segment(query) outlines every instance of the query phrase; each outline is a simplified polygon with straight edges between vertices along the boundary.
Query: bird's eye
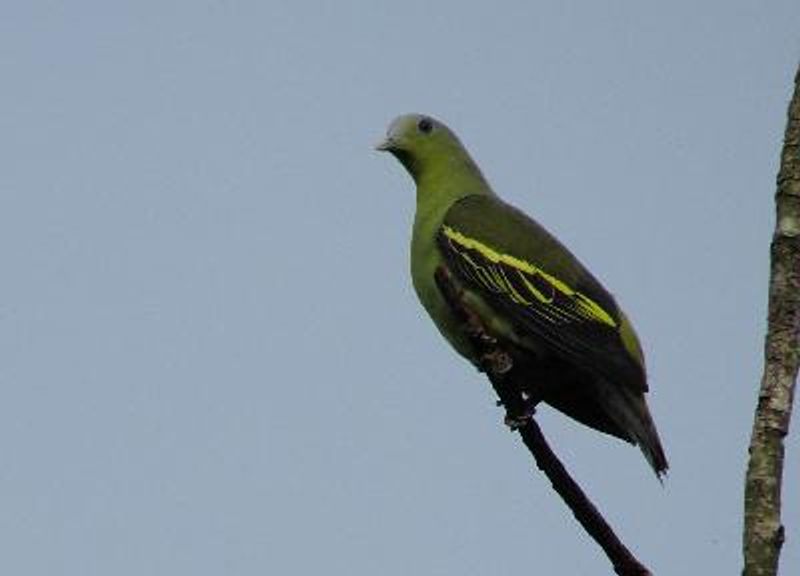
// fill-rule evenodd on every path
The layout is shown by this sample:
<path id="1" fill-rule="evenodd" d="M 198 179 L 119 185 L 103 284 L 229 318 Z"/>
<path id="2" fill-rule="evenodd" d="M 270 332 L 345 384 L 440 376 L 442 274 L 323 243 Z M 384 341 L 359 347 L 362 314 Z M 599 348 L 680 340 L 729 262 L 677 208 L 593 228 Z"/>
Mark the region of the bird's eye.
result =
<path id="1" fill-rule="evenodd" d="M 418 127 L 419 131 L 425 134 L 430 133 L 433 129 L 433 121 L 429 118 L 425 117 L 420 119 L 418 123 Z"/>

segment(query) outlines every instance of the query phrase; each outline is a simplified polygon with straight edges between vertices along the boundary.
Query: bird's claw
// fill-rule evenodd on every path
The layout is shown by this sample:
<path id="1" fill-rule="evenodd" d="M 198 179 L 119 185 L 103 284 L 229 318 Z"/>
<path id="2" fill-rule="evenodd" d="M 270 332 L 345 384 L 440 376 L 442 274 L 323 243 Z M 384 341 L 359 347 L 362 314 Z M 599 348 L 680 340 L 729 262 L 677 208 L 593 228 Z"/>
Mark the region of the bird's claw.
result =
<path id="1" fill-rule="evenodd" d="M 494 350 L 481 356 L 481 365 L 485 371 L 489 371 L 494 374 L 501 375 L 510 371 L 513 366 L 513 361 L 510 355 L 504 351 L 497 349 Z"/>
<path id="2" fill-rule="evenodd" d="M 511 431 L 516 431 L 524 427 L 533 417 L 535 413 L 535 405 L 529 404 L 525 406 L 524 411 L 520 414 L 513 414 L 507 413 L 504 419 L 505 426 L 508 426 Z"/>
<path id="3" fill-rule="evenodd" d="M 507 414 L 504 419 L 505 425 L 509 427 L 510 431 L 514 432 L 524 427 L 531 418 L 531 414 L 526 414 L 513 416 L 509 414 Z"/>

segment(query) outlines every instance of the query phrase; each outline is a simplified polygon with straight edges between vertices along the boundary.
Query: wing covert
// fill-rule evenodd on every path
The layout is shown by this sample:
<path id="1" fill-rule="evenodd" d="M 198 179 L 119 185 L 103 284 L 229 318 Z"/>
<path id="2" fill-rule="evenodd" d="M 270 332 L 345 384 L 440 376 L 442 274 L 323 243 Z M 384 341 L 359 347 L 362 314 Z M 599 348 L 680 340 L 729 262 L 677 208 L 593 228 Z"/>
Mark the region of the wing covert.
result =
<path id="1" fill-rule="evenodd" d="M 643 367 L 627 354 L 620 337 L 621 324 L 625 322 L 612 298 L 587 271 L 584 284 L 593 291 L 587 294 L 574 273 L 570 278 L 559 277 L 555 266 L 548 268 L 530 258 L 530 249 L 524 257 L 504 246 L 493 244 L 475 233 L 475 226 L 464 226 L 464 231 L 446 218 L 438 234 L 439 247 L 447 262 L 460 280 L 468 287 L 479 292 L 487 302 L 509 317 L 517 329 L 543 341 L 557 352 L 589 370 L 639 389 L 646 389 Z M 549 235 L 544 240 L 554 241 Z"/>

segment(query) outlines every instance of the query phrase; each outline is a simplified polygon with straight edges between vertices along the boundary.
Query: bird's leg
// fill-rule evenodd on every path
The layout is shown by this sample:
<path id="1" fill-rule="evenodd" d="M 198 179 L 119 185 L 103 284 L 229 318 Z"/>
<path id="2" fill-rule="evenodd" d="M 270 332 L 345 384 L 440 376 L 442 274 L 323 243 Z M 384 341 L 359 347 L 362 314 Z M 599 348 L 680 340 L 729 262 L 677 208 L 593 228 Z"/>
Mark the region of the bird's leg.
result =
<path id="1" fill-rule="evenodd" d="M 508 373 L 513 368 L 513 361 L 510 354 L 496 347 L 482 354 L 480 361 L 483 371 L 500 375 Z"/>
<path id="2" fill-rule="evenodd" d="M 511 431 L 515 431 L 523 427 L 535 415 L 537 402 L 525 393 L 523 391 L 520 395 L 521 399 L 519 406 L 522 410 L 521 412 L 513 414 L 509 411 L 507 413 L 504 422 L 510 429 Z"/>
<path id="3" fill-rule="evenodd" d="M 536 402 L 523 392 L 520 392 L 519 388 L 515 383 L 511 371 L 514 365 L 513 359 L 509 353 L 498 346 L 481 355 L 481 368 L 488 375 L 498 394 L 501 398 L 497 401 L 498 406 L 506 406 L 506 415 L 503 422 L 514 432 L 524 426 L 535 413 Z"/>
<path id="4" fill-rule="evenodd" d="M 499 398 L 498 404 L 506 407 L 505 423 L 512 431 L 523 427 L 534 414 L 535 402 L 530 402 L 521 391 L 519 383 L 514 380 L 514 360 L 511 352 L 501 345 L 499 341 L 486 330 L 479 316 L 465 304 L 462 290 L 453 279 L 451 274 L 444 266 L 440 266 L 435 272 L 435 280 L 444 298 L 457 318 L 462 322 L 464 331 L 475 349 L 478 360 L 478 368 L 488 376 Z"/>

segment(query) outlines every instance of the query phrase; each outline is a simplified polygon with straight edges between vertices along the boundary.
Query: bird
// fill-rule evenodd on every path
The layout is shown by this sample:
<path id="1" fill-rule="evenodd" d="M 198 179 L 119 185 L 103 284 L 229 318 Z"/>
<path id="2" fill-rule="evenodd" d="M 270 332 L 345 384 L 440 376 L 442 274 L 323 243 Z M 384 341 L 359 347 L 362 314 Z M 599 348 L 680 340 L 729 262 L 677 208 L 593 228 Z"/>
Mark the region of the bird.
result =
<path id="1" fill-rule="evenodd" d="M 498 345 L 509 351 L 518 372 L 518 394 L 532 410 L 540 401 L 589 427 L 638 446 L 659 479 L 668 472 L 668 462 L 644 395 L 649 392 L 643 350 L 632 324 L 614 298 L 569 249 L 532 218 L 497 195 L 455 133 L 444 123 L 426 114 L 406 114 L 394 118 L 376 149 L 392 154 L 410 174 L 416 186 L 416 203 L 410 251 L 412 285 L 421 303 L 444 338 L 462 356 L 480 369 L 481 359 L 459 317 L 437 281 L 437 271 L 444 270 L 457 286 L 463 301 Z"/>

